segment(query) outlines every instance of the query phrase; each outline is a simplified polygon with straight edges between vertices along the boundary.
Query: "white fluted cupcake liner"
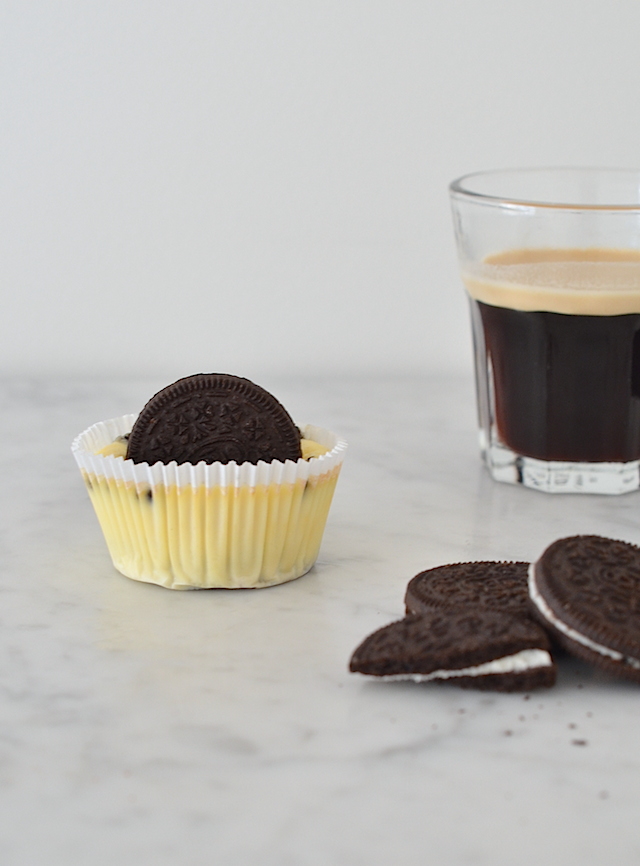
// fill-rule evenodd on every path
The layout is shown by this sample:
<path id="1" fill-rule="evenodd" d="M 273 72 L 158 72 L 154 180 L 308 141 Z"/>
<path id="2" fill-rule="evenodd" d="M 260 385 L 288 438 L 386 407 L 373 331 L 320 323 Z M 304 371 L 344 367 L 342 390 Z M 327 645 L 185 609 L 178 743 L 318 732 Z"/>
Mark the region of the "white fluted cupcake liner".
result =
<path id="1" fill-rule="evenodd" d="M 330 449 L 325 455 L 307 460 L 249 464 L 147 464 L 94 453 L 130 431 L 137 416 L 129 415 L 92 425 L 75 439 L 71 449 L 85 481 L 115 568 L 130 578 L 175 589 L 263 587 L 298 578 L 312 567 L 317 557 L 333 493 L 346 450 L 346 443 L 327 430 L 307 424 L 301 434 Z"/>

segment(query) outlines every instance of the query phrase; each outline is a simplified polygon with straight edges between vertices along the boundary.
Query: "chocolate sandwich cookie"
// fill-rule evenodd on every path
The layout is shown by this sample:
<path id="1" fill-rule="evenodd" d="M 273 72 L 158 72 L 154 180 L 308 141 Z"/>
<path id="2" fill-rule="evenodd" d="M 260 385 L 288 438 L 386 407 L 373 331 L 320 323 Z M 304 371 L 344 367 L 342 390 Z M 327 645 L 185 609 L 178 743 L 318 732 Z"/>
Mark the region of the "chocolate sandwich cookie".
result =
<path id="1" fill-rule="evenodd" d="M 530 615 L 527 582 L 528 562 L 467 562 L 441 566 L 424 571 L 415 576 L 408 584 L 405 596 L 405 606 L 408 614 L 415 614 L 444 609 L 459 609 L 464 606 L 479 609 L 498 610 L 526 616 Z"/>
<path id="2" fill-rule="evenodd" d="M 548 628 L 567 651 L 617 675 L 640 682 L 640 548 L 630 544 L 597 536 L 576 536 L 558 540 L 549 546 L 529 571 L 529 591 L 532 612 Z"/>
<path id="3" fill-rule="evenodd" d="M 198 374 L 178 380 L 155 394 L 142 409 L 130 433 L 126 457 L 136 463 L 184 463 L 245 462 L 298 460 L 301 456 L 300 432 L 286 410 L 270 393 L 247 379 L 225 374 Z"/>
<path id="4" fill-rule="evenodd" d="M 371 634 L 355 651 L 350 662 L 350 670 L 386 680 L 449 681 L 464 688 L 510 692 L 551 686 L 555 682 L 556 668 L 551 656 L 547 637 L 543 629 L 533 620 L 502 612 L 480 609 L 476 611 L 431 611 L 421 615 L 410 615 Z"/>

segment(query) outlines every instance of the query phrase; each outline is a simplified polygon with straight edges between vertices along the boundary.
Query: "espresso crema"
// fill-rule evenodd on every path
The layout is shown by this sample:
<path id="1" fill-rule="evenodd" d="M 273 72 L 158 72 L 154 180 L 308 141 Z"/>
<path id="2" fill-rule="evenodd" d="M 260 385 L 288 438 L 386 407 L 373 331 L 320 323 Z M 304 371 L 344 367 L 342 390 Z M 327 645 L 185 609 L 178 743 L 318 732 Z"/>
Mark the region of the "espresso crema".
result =
<path id="1" fill-rule="evenodd" d="M 468 292 L 474 299 L 491 305 L 526 311 L 539 310 L 564 314 L 608 316 L 640 313 L 640 250 L 599 248 L 569 249 L 542 249 L 511 250 L 489 256 L 481 263 L 465 267 L 462 274 Z"/>

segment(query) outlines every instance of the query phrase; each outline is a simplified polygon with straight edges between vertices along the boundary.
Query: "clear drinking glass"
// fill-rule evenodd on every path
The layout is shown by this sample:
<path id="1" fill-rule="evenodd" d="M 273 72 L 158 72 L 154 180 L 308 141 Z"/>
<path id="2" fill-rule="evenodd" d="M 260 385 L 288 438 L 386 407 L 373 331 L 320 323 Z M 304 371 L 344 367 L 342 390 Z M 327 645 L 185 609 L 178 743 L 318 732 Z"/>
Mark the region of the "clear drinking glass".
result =
<path id="1" fill-rule="evenodd" d="M 480 440 L 484 459 L 494 479 L 550 492 L 619 494 L 640 488 L 640 172 L 628 170 L 553 168 L 494 171 L 467 175 L 451 183 L 450 191 L 461 272 L 470 300 L 474 344 Z"/>

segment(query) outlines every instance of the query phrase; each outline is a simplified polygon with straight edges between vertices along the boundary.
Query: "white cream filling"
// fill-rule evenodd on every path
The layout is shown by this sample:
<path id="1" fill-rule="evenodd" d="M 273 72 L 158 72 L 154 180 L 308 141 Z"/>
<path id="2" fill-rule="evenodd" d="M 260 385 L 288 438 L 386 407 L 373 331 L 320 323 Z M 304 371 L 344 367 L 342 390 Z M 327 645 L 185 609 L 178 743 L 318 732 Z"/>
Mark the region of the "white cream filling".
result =
<path id="1" fill-rule="evenodd" d="M 536 649 L 526 649 L 514 654 L 477 665 L 454 670 L 442 669 L 425 674 L 417 673 L 407 673 L 387 675 L 380 678 L 385 681 L 408 680 L 415 682 L 424 682 L 437 679 L 448 679 L 466 676 L 482 676 L 490 674 L 502 674 L 514 672 L 519 672 L 552 665 L 551 655 L 546 650 Z"/>
<path id="2" fill-rule="evenodd" d="M 550 608 L 538 590 L 535 581 L 535 564 L 533 563 L 529 566 L 528 577 L 529 595 L 532 600 L 546 620 L 561 632 L 571 639 L 600 654 L 622 662 L 636 669 L 640 669 L 640 660 L 626 656 L 620 652 L 597 643 L 561 621 Z"/>

